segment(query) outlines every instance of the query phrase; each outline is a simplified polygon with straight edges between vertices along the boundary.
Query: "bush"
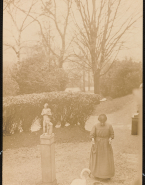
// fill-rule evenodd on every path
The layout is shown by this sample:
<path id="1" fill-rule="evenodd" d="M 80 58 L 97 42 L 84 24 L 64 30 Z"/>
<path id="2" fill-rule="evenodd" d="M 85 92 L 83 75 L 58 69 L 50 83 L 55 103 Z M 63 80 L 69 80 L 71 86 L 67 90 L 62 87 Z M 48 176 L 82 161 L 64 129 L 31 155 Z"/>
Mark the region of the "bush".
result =
<path id="1" fill-rule="evenodd" d="M 18 85 L 12 78 L 9 67 L 7 67 L 3 66 L 3 96 L 13 96 L 17 95 L 19 90 Z"/>
<path id="2" fill-rule="evenodd" d="M 22 61 L 18 68 L 17 64 L 13 67 L 12 74 L 14 79 L 17 83 L 19 87 L 19 94 L 23 94 L 40 93 L 44 92 L 61 91 L 65 90 L 66 86 L 68 82 L 68 76 L 66 72 L 62 69 L 50 65 L 45 56 L 45 55 L 44 55 L 39 54 L 35 55 Z"/>
<path id="3" fill-rule="evenodd" d="M 64 126 L 66 122 L 70 123 L 71 127 L 79 122 L 81 127 L 84 128 L 86 120 L 88 119 L 94 109 L 94 106 L 99 103 L 100 98 L 99 95 L 81 93 L 59 92 L 50 92 L 52 93 L 31 94 L 15 96 L 16 97 L 5 97 L 3 100 L 3 128 L 6 132 L 10 132 L 18 130 L 21 123 L 23 131 L 27 131 L 30 129 L 32 122 L 37 116 L 40 117 L 43 107 L 44 103 L 48 103 L 52 111 L 52 122 L 54 126 L 60 121 L 62 126 Z"/>
<path id="4" fill-rule="evenodd" d="M 111 68 L 107 74 L 101 78 L 101 93 L 105 96 L 110 96 L 113 98 L 124 96 L 131 93 L 134 88 L 138 88 L 139 86 L 142 82 L 142 65 L 140 61 L 140 63 L 134 62 L 131 59 L 127 60 L 128 59 L 121 61 L 116 61 Z"/>

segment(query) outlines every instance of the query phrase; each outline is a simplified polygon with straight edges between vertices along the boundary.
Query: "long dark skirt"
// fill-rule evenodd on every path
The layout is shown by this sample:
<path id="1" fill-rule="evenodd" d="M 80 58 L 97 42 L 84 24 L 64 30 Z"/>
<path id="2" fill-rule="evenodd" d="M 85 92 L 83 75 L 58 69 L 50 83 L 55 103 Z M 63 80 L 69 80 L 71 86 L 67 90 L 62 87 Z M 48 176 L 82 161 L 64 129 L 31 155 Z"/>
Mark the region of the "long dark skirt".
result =
<path id="1" fill-rule="evenodd" d="M 93 176 L 95 177 L 102 178 L 102 179 L 109 178 L 113 177 L 115 173 L 114 162 L 112 146 L 109 144 L 108 139 L 101 139 L 97 141 L 94 146 L 93 144 L 92 146 L 90 156 L 90 162 L 89 167 Z"/>

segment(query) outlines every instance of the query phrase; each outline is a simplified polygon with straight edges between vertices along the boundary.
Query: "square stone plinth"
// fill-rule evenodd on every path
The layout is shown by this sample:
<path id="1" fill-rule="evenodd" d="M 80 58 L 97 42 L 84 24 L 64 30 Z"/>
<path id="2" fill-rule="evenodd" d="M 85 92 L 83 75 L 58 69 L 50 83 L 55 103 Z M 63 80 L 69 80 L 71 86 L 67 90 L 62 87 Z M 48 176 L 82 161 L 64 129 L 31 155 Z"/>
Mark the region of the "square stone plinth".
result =
<path id="1" fill-rule="evenodd" d="M 50 135 L 41 135 L 40 137 L 41 153 L 41 160 L 42 176 L 42 183 L 40 184 L 45 185 L 54 185 L 58 184 L 56 182 L 55 165 L 55 149 L 54 138 L 54 134 Z"/>
<path id="2" fill-rule="evenodd" d="M 45 145 L 45 144 L 48 145 L 52 145 L 50 144 L 54 143 L 54 134 L 50 135 L 41 135 L 40 138 L 40 144 Z"/>

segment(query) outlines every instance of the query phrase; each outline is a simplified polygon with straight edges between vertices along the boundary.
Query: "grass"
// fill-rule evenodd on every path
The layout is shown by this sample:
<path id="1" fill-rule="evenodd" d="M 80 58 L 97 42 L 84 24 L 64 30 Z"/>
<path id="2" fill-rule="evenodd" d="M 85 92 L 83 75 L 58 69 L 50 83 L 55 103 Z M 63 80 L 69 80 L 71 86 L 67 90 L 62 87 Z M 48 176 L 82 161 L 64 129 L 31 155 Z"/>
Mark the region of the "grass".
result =
<path id="1" fill-rule="evenodd" d="M 40 141 L 40 136 L 42 133 L 42 129 L 39 130 L 39 131 L 31 133 L 29 132 L 24 132 L 15 134 L 8 136 L 3 137 L 3 150 L 10 149 L 16 149 L 22 147 L 32 147 L 38 145 L 39 145 Z M 89 132 L 89 131 L 84 130 L 80 129 L 79 125 L 74 127 L 54 128 L 55 140 L 56 143 L 68 143 L 73 142 L 71 143 L 81 142 L 85 142 L 90 141 Z"/>
<path id="2" fill-rule="evenodd" d="M 42 179 L 41 172 L 41 163 L 40 146 L 27 147 L 23 147 L 15 149 L 9 149 L 4 151 L 3 160 L 3 177 L 4 185 L 16 185 L 21 183 L 21 185 L 36 185 Z M 109 185 L 122 185 L 120 184 L 130 185 L 134 179 L 136 174 L 137 168 L 137 152 L 138 136 L 131 136 L 129 131 L 124 129 L 120 133 L 120 129 L 116 128 L 115 131 L 115 138 L 113 141 L 112 145 L 114 153 L 115 169 L 115 176 L 109 181 L 103 183 Z M 56 174 L 57 182 L 61 185 L 67 185 L 71 183 L 73 179 L 78 178 L 80 173 L 83 168 L 88 167 L 89 163 L 89 160 L 91 144 L 90 142 L 78 142 L 74 143 L 55 143 L 55 152 Z M 94 180 L 87 177 L 87 185 L 91 185 Z"/>
<path id="3" fill-rule="evenodd" d="M 92 115 L 97 115 L 97 116 L 102 113 L 102 112 L 106 114 L 110 114 L 117 111 L 121 109 L 127 105 L 133 102 L 134 101 L 133 99 L 133 95 L 128 95 L 126 96 L 114 99 L 110 99 L 106 101 L 102 102 L 97 106 L 96 107 Z"/>
<path id="4" fill-rule="evenodd" d="M 21 133 L 3 137 L 3 147 L 4 151 L 3 156 L 3 179 L 4 185 L 36 185 L 42 179 L 41 168 L 40 143 L 40 135 L 42 134 L 42 130 L 34 133 Z M 124 97 L 119 98 L 100 103 L 96 108 L 93 115 L 99 115 L 100 113 L 111 114 L 114 118 L 117 117 L 121 123 L 123 122 L 123 127 L 117 127 L 116 128 L 114 124 L 115 139 L 113 141 L 112 145 L 114 153 L 115 169 L 116 169 L 115 176 L 109 181 L 102 182 L 105 184 L 110 185 L 122 185 L 120 184 L 130 185 L 134 179 L 137 172 L 138 137 L 139 136 L 132 136 L 127 128 L 125 124 L 129 122 L 129 117 L 125 114 L 129 114 L 130 108 L 133 104 L 133 95 L 129 95 Z M 63 185 L 67 185 L 71 183 L 73 179 L 78 178 L 80 173 L 83 168 L 88 167 L 89 163 L 89 159 L 91 144 L 88 131 L 84 131 L 79 128 L 79 126 L 72 127 L 74 128 L 69 127 L 54 129 L 56 143 L 55 146 L 56 176 L 58 184 Z M 96 179 L 91 179 L 87 177 L 87 185 L 91 185 Z M 122 117 L 125 119 L 123 121 Z"/>

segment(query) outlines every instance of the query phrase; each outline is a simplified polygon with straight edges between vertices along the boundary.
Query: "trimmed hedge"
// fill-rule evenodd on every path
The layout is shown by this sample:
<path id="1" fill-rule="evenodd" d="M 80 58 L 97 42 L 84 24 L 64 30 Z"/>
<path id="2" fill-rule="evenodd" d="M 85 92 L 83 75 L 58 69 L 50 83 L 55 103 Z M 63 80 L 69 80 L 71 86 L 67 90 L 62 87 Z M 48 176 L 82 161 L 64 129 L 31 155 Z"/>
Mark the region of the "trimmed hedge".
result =
<path id="1" fill-rule="evenodd" d="M 82 93 L 80 92 L 76 93 L 68 92 L 50 92 L 52 93 L 30 94 L 15 96 L 5 97 L 3 100 L 3 130 L 9 133 L 13 130 L 14 131 L 19 130 L 20 125 L 24 131 L 28 131 L 30 128 L 33 121 L 36 117 L 41 118 L 41 112 L 43 108 L 44 103 L 48 103 L 52 111 L 52 122 L 55 126 L 59 121 L 63 127 L 66 123 L 66 122 L 73 126 L 79 122 L 81 127 L 84 128 L 86 120 L 87 120 L 92 113 L 95 105 L 99 104 L 100 100 L 100 95 Z M 41 123 L 42 125 L 42 120 Z"/>

